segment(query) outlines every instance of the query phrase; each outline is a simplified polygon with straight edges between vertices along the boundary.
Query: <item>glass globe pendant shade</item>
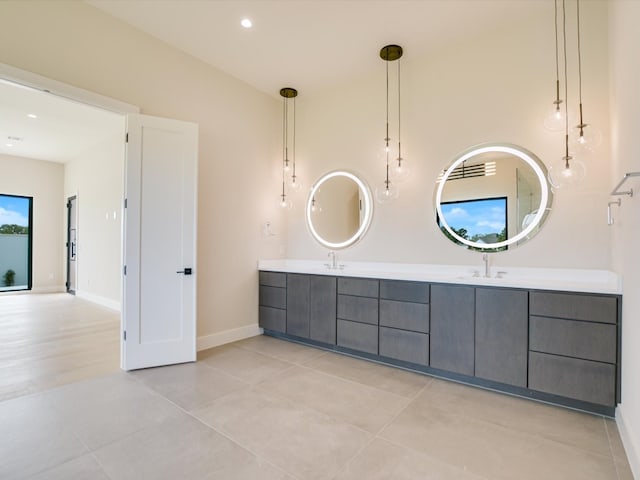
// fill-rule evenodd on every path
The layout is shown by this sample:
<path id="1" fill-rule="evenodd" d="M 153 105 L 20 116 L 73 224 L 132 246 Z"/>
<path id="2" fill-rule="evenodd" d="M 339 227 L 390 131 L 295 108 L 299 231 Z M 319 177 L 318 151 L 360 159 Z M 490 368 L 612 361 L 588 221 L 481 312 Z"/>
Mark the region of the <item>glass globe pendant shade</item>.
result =
<path id="1" fill-rule="evenodd" d="M 289 185 L 290 190 L 295 191 L 300 191 L 302 187 L 302 183 L 298 175 L 295 176 L 292 176 L 290 180 Z"/>
<path id="2" fill-rule="evenodd" d="M 399 190 L 397 186 L 393 183 L 389 181 L 384 181 L 377 186 L 375 190 L 375 197 L 377 202 L 381 204 L 385 204 L 391 202 L 399 197 Z"/>
<path id="3" fill-rule="evenodd" d="M 290 198 L 288 196 L 284 195 L 280 195 L 279 198 L 279 205 L 282 210 L 290 210 L 292 207 L 292 202 Z"/>
<path id="4" fill-rule="evenodd" d="M 548 131 L 557 132 L 563 131 L 565 128 L 565 114 L 564 110 L 560 108 L 560 103 L 554 101 L 553 107 L 544 117 L 543 122 L 544 126 Z M 561 100 L 558 102 L 562 102 Z"/>
<path id="5" fill-rule="evenodd" d="M 403 183 L 410 177 L 411 173 L 410 163 L 408 162 L 406 158 L 401 157 L 397 157 L 392 163 L 390 167 L 390 176 L 395 183 Z"/>
<path id="6" fill-rule="evenodd" d="M 576 160 L 571 157 L 563 157 L 562 159 L 553 163 L 549 169 L 549 180 L 552 186 L 555 188 L 571 187 L 579 184 L 583 181 L 586 175 L 586 167 L 582 161 Z"/>
<path id="7" fill-rule="evenodd" d="M 314 198 L 313 196 L 312 200 L 311 205 L 310 211 L 311 209 L 311 214 L 316 215 L 322 212 L 322 207 L 319 201 Z"/>
<path id="8" fill-rule="evenodd" d="M 578 126 L 571 132 L 570 139 L 570 144 L 574 151 L 579 152 L 593 152 L 602 144 L 602 133 L 597 129 L 592 126 L 587 124 L 581 128 Z"/>

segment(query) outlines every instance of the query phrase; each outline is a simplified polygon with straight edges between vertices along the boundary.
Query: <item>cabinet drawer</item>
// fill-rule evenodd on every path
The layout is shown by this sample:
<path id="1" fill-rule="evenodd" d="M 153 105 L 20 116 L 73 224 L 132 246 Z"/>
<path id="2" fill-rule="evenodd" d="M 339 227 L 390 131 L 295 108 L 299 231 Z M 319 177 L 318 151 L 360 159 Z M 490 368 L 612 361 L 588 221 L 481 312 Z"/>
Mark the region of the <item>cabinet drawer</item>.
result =
<path id="1" fill-rule="evenodd" d="M 343 347 L 370 353 L 373 354 L 378 354 L 378 326 L 342 320 L 337 320 L 337 344 Z"/>
<path id="2" fill-rule="evenodd" d="M 558 293 L 541 292 L 530 292 L 530 315 L 545 316 L 570 319 L 609 323 L 613 324 L 617 323 L 617 299 L 613 297 L 600 296 L 596 295 L 585 295 Z"/>
<path id="3" fill-rule="evenodd" d="M 380 327 L 379 332 L 379 354 L 383 356 L 422 365 L 428 365 L 429 353 L 429 337 L 427 334 L 394 329 L 392 328 Z"/>
<path id="4" fill-rule="evenodd" d="M 262 285 L 282 288 L 286 287 L 286 273 L 259 271 L 259 284 Z"/>
<path id="5" fill-rule="evenodd" d="M 611 363 L 616 363 L 617 330 L 615 325 L 585 322 L 543 317 L 530 316 L 530 350 Z"/>
<path id="6" fill-rule="evenodd" d="M 282 332 L 286 332 L 286 311 L 280 309 L 261 306 L 259 308 L 259 326 L 264 329 Z"/>
<path id="7" fill-rule="evenodd" d="M 367 323 L 377 325 L 378 323 L 378 300 L 374 298 L 352 296 L 346 295 L 338 295 L 337 316 L 340 319 Z"/>
<path id="8" fill-rule="evenodd" d="M 615 366 L 610 364 L 534 352 L 529 353 L 529 388 L 535 390 L 602 405 L 615 406 L 615 379 L 616 373 Z"/>
<path id="9" fill-rule="evenodd" d="M 381 299 L 379 307 L 380 309 L 380 325 L 407 330 L 425 333 L 429 333 L 429 306 L 426 304 L 394 301 Z"/>
<path id="10" fill-rule="evenodd" d="M 429 284 L 417 282 L 382 280 L 380 282 L 380 298 L 384 299 L 408 302 L 429 304 Z"/>
<path id="11" fill-rule="evenodd" d="M 277 308 L 286 309 L 286 289 L 282 288 L 266 286 L 259 286 L 259 305 L 264 306 Z"/>
<path id="12" fill-rule="evenodd" d="M 341 294 L 352 295 L 376 298 L 378 297 L 379 287 L 379 281 L 377 280 L 364 279 L 346 278 L 338 278 L 338 293 Z"/>

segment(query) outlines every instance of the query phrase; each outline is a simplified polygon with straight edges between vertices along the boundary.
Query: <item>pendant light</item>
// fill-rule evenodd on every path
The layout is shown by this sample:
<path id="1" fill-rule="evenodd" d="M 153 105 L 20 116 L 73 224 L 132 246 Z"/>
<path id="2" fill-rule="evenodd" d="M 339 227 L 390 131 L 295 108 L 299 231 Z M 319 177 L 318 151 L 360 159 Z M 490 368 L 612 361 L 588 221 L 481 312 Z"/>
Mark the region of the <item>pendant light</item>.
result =
<path id="1" fill-rule="evenodd" d="M 292 205 L 292 201 L 286 193 L 286 177 L 288 172 L 292 170 L 291 181 L 291 188 L 295 190 L 297 186 L 297 178 L 295 170 L 295 98 L 298 93 L 295 89 L 287 87 L 280 90 L 280 94 L 283 98 L 283 149 L 282 172 L 282 190 L 280 196 L 280 207 L 284 209 L 291 209 Z M 289 160 L 289 99 L 293 98 L 293 119 L 294 123 L 293 130 L 293 140 L 292 161 Z"/>
<path id="2" fill-rule="evenodd" d="M 560 98 L 559 60 L 558 20 L 558 10 L 557 6 L 558 0 L 554 0 L 554 15 L 555 37 L 555 53 L 556 75 L 556 98 L 554 102 L 552 111 L 547 114 L 544 119 L 544 126 L 547 130 L 556 132 L 563 131 L 565 124 L 566 108 L 564 113 L 560 105 L 564 102 Z"/>
<path id="3" fill-rule="evenodd" d="M 602 140 L 602 134 L 592 126 L 584 122 L 583 117 L 582 86 L 581 50 L 580 19 L 580 0 L 576 0 L 577 32 L 577 43 L 578 65 L 579 93 L 579 122 L 574 133 L 573 143 L 576 148 L 580 150 L 592 151 L 599 146 Z"/>
<path id="4" fill-rule="evenodd" d="M 573 158 L 569 152 L 569 130 L 568 107 L 568 102 L 565 101 L 564 115 L 565 129 L 565 144 L 564 155 L 561 160 L 552 164 L 549 170 L 549 182 L 556 188 L 560 188 L 575 185 L 579 183 L 584 179 L 586 172 L 584 164 L 580 161 Z M 563 50 L 564 80 L 564 89 L 565 99 L 567 98 L 568 90 L 567 67 L 566 27 L 566 17 L 565 0 L 562 0 L 563 20 Z"/>
<path id="5" fill-rule="evenodd" d="M 390 177 L 391 164 L 390 163 L 390 148 L 389 144 L 390 140 L 389 133 L 389 62 L 397 60 L 402 56 L 403 52 L 402 47 L 395 45 L 387 45 L 380 50 L 380 56 L 386 63 L 386 134 L 384 139 L 385 145 L 385 155 L 386 167 L 385 180 L 375 188 L 375 194 L 376 199 L 380 204 L 388 203 L 398 198 L 399 194 L 399 190 L 394 179 L 393 183 Z M 396 162 L 402 168 L 403 160 L 399 150 Z M 398 144 L 400 149 L 400 138 L 398 138 Z"/>

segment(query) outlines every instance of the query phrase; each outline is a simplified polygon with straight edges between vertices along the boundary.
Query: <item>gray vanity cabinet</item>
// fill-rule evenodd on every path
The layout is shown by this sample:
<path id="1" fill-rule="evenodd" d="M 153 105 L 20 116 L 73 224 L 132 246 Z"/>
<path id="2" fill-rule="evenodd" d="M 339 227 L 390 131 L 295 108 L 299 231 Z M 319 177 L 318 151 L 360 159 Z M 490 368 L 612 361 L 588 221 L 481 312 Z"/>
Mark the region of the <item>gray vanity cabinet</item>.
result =
<path id="1" fill-rule="evenodd" d="M 429 284 L 418 282 L 380 280 L 379 323 L 379 354 L 384 357 L 395 359 L 425 366 L 429 364 Z"/>
<path id="2" fill-rule="evenodd" d="M 310 279 L 310 299 L 309 338 L 321 342 L 333 345 L 336 345 L 336 321 L 337 299 L 337 283 L 335 277 L 321 276 L 312 276 Z"/>
<path id="3" fill-rule="evenodd" d="M 430 343 L 430 365 L 435 368 L 470 376 L 474 376 L 475 312 L 475 288 L 466 286 L 444 285 L 431 285 Z"/>
<path id="4" fill-rule="evenodd" d="M 378 354 L 378 310 L 379 280 L 344 278 L 340 277 L 337 284 L 337 322 L 336 341 L 339 346 L 372 354 Z"/>
<path id="5" fill-rule="evenodd" d="M 261 271 L 259 274 L 259 326 L 265 329 L 283 333 L 286 332 L 287 302 L 287 273 Z"/>
<path id="6" fill-rule="evenodd" d="M 476 288 L 475 361 L 475 376 L 480 378 L 522 387 L 527 387 L 528 325 L 528 292 L 521 290 L 500 289 L 492 288 Z"/>
<path id="7" fill-rule="evenodd" d="M 613 296 L 543 292 L 531 292 L 530 297 L 529 356 L 529 388 L 535 390 L 600 405 L 615 406 L 616 400 L 618 345 L 618 315 L 617 298 Z"/>
<path id="8" fill-rule="evenodd" d="M 286 332 L 291 335 L 314 340 L 329 344 L 335 345 L 336 341 L 336 277 L 300 274 L 287 274 L 287 307 Z"/>
<path id="9" fill-rule="evenodd" d="M 301 274 L 287 274 L 287 313 L 286 332 L 292 335 L 309 338 L 309 316 L 310 310 L 309 306 L 310 294 L 310 276 Z"/>

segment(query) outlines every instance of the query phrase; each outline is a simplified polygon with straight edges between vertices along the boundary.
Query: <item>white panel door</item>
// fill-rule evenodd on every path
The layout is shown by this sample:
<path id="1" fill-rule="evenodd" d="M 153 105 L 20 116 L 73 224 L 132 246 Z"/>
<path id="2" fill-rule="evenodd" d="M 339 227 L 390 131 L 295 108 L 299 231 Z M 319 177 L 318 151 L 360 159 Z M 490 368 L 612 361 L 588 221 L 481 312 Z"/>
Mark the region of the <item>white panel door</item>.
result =
<path id="1" fill-rule="evenodd" d="M 194 124 L 143 115 L 127 115 L 128 136 L 125 172 L 124 259 L 125 268 L 123 286 L 123 369 L 128 370 L 193 361 L 196 361 L 196 235 L 198 126 Z"/>

